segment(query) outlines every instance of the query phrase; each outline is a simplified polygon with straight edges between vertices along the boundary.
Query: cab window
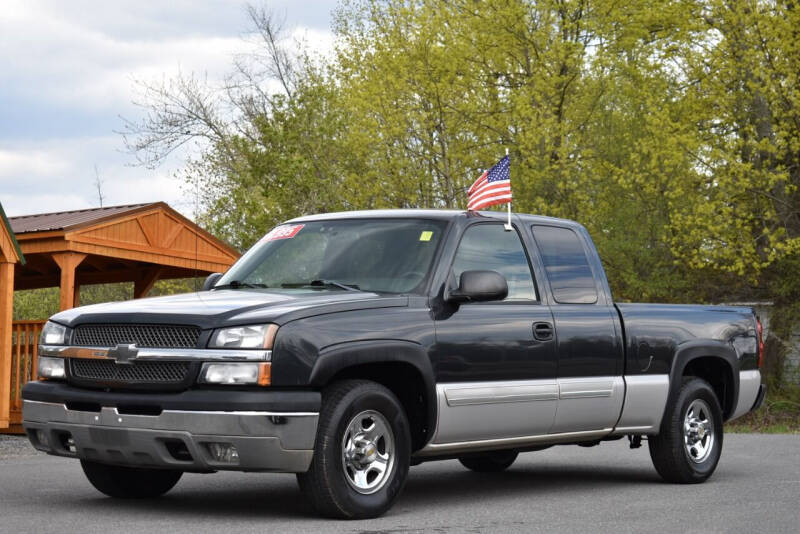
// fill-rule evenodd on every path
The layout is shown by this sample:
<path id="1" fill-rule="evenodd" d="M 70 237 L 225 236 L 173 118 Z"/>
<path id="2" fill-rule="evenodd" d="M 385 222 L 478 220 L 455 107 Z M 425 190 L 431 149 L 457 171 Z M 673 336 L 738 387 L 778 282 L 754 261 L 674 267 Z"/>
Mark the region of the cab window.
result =
<path id="1" fill-rule="evenodd" d="M 452 269 L 457 281 L 465 270 L 494 270 L 506 278 L 509 291 L 505 301 L 537 301 L 537 297 L 528 259 L 518 233 L 514 231 L 506 231 L 502 224 L 476 224 L 466 229 L 457 250 Z"/>
<path id="2" fill-rule="evenodd" d="M 591 268 L 582 243 L 577 234 L 571 229 L 558 227 L 534 225 L 532 229 L 535 240 L 540 252 L 550 284 L 556 302 L 564 304 L 592 304 L 597 302 L 598 297 L 597 290 Z"/>

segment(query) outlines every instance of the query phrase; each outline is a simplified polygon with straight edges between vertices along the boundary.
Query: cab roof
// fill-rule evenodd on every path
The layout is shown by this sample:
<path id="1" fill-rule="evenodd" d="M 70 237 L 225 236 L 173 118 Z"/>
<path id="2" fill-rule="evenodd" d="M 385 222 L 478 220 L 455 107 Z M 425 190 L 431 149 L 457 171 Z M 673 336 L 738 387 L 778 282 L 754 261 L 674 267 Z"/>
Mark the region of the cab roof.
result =
<path id="1" fill-rule="evenodd" d="M 419 218 L 441 220 L 457 220 L 475 217 L 479 217 L 502 221 L 507 219 L 507 212 L 495 211 L 477 211 L 417 209 L 389 209 L 387 210 L 368 210 L 337 212 L 298 217 L 285 222 L 292 223 L 348 219 L 411 218 Z M 580 224 L 570 220 L 537 215 L 517 213 L 511 215 L 526 223 L 554 224 L 561 226 L 579 227 Z"/>

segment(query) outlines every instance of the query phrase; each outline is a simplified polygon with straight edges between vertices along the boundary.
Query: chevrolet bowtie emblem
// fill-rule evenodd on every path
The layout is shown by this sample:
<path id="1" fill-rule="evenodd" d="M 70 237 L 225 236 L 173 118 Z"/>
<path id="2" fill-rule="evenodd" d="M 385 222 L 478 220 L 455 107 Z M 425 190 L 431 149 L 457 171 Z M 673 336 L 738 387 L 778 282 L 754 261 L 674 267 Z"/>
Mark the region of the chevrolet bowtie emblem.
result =
<path id="1" fill-rule="evenodd" d="M 115 360 L 115 363 L 121 365 L 132 365 L 132 360 L 135 359 L 138 353 L 138 349 L 135 344 L 118 344 L 116 347 L 109 350 L 107 356 Z"/>

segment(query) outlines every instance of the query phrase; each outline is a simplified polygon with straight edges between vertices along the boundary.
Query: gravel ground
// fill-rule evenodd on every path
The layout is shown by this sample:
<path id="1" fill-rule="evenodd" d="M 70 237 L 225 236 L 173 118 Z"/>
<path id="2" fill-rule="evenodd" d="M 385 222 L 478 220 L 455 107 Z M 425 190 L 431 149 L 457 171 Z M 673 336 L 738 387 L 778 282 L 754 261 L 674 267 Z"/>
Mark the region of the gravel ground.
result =
<path id="1" fill-rule="evenodd" d="M 0 459 L 4 459 L 21 457 L 39 455 L 44 455 L 34 449 L 30 444 L 26 437 L 22 436 L 0 434 Z"/>

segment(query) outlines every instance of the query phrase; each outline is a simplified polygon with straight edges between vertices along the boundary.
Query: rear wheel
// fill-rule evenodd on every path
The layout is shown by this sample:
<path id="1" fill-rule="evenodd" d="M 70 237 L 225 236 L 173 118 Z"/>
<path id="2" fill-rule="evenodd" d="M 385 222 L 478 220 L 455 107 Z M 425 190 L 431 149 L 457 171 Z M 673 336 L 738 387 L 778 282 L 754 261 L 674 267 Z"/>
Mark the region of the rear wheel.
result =
<path id="1" fill-rule="evenodd" d="M 404 486 L 409 467 L 411 446 L 409 424 L 402 406 L 396 396 L 382 385 L 367 380 L 346 380 L 334 384 L 323 392 L 323 407 L 320 418 L 312 463 L 308 471 L 297 475 L 299 487 L 320 513 L 329 517 L 359 519 L 379 516 L 390 508 Z"/>
<path id="2" fill-rule="evenodd" d="M 476 456 L 460 457 L 459 461 L 463 466 L 473 471 L 480 472 L 499 472 L 503 471 L 512 465 L 519 454 L 515 451 L 494 451 Z"/>
<path id="3" fill-rule="evenodd" d="M 707 382 L 699 378 L 687 377 L 683 382 L 674 404 L 667 409 L 659 434 L 648 439 L 649 449 L 654 466 L 661 477 L 667 481 L 677 483 L 699 483 L 709 478 L 714 471 L 720 458 L 723 441 L 723 424 L 721 408 L 713 390 Z"/>
<path id="4" fill-rule="evenodd" d="M 126 467 L 102 464 L 81 459 L 81 465 L 88 480 L 100 492 L 111 497 L 120 498 L 149 498 L 158 497 L 166 493 L 175 486 L 183 474 L 182 471 Z"/>

